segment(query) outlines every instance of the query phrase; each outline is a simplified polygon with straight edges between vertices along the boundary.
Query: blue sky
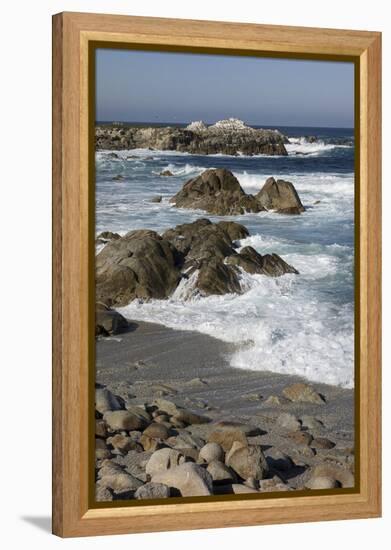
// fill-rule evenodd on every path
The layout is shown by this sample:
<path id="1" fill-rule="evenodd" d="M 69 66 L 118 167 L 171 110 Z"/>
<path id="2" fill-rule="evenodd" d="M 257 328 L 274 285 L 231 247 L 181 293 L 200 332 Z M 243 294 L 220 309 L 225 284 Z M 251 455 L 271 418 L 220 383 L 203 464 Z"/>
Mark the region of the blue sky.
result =
<path id="1" fill-rule="evenodd" d="M 96 55 L 96 119 L 102 121 L 173 122 L 186 122 L 194 120 L 203 120 L 210 123 L 231 116 L 239 118 L 250 124 L 337 127 L 354 127 L 354 67 L 351 63 L 191 54 L 121 50 L 98 49 Z"/>

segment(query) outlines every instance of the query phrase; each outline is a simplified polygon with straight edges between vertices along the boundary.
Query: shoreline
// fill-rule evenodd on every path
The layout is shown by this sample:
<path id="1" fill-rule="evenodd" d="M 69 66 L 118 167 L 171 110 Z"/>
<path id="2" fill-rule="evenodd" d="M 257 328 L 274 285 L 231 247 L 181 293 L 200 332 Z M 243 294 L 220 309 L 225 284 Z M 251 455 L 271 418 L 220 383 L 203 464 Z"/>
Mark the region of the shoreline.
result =
<path id="1" fill-rule="evenodd" d="M 103 405 L 110 400 L 111 408 L 96 412 L 96 499 L 100 501 L 179 496 L 213 494 L 251 493 L 352 487 L 354 483 L 354 391 L 323 384 L 310 384 L 319 401 L 295 402 L 284 398 L 284 390 L 304 380 L 295 376 L 245 370 L 230 367 L 225 357 L 231 346 L 212 337 L 188 331 L 178 331 L 151 323 L 133 322 L 128 332 L 96 340 L 96 385 L 98 411 L 104 393 Z M 125 410 L 117 411 L 144 425 L 134 428 L 110 424 L 111 418 L 117 414 L 112 408 L 119 400 Z M 217 460 L 204 458 L 214 444 L 218 441 L 217 450 L 223 456 Z M 174 468 L 160 462 L 167 455 L 180 462 Z M 190 475 L 191 482 L 183 482 L 182 474 Z M 157 462 L 158 470 L 151 474 L 151 468 Z M 113 481 L 112 473 L 121 477 Z M 201 483 L 202 489 L 196 487 L 193 483 Z"/>
<path id="2" fill-rule="evenodd" d="M 187 400 L 202 398 L 223 415 L 237 418 L 238 414 L 244 417 L 260 413 L 271 413 L 288 410 L 296 414 L 316 414 L 340 430 L 353 432 L 354 390 L 311 381 L 296 375 L 276 373 L 269 371 L 243 369 L 230 366 L 227 358 L 235 349 L 235 345 L 226 343 L 211 336 L 193 331 L 172 329 L 160 324 L 141 321 L 131 322 L 132 327 L 128 332 L 98 339 L 96 346 L 96 383 L 104 384 L 115 393 L 120 392 L 124 381 L 138 393 L 131 401 L 140 405 L 147 398 L 154 398 L 159 391 L 154 389 L 154 385 L 164 384 L 172 388 L 178 404 L 185 405 Z M 326 397 L 326 403 L 321 406 L 308 403 L 287 403 L 280 405 L 269 405 L 265 402 L 271 396 L 280 396 L 285 387 L 298 382 L 303 382 L 310 385 L 318 392 Z M 263 398 L 257 399 L 250 394 L 260 394 Z M 136 387 L 145 385 L 142 391 Z M 200 408 L 195 407 L 198 412 L 202 412 Z"/>

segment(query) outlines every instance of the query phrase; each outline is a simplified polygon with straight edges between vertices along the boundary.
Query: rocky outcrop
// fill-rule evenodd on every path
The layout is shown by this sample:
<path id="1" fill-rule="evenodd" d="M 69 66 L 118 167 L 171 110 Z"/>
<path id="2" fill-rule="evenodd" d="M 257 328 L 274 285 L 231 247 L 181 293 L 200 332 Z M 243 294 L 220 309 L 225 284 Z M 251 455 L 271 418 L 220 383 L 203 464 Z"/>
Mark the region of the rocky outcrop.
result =
<path id="1" fill-rule="evenodd" d="M 276 180 L 272 177 L 269 177 L 260 191 L 255 197 L 265 210 L 273 210 L 283 214 L 299 214 L 305 211 L 298 194 L 292 183 L 284 180 Z"/>
<path id="2" fill-rule="evenodd" d="M 263 129 L 255 129 L 236 119 L 222 120 L 213 125 L 208 126 L 201 122 L 192 123 L 185 128 L 172 126 L 164 127 L 142 127 L 123 125 L 97 125 L 95 131 L 96 150 L 127 150 L 137 148 L 146 148 L 158 150 L 174 150 L 198 155 L 219 154 L 235 155 L 239 154 L 252 155 L 256 154 L 279 155 L 288 155 L 284 144 L 288 142 L 287 138 L 277 130 Z"/>
<path id="3" fill-rule="evenodd" d="M 293 267 L 286 263 L 281 257 L 276 254 L 267 254 L 263 256 L 256 252 L 254 248 L 247 246 L 242 249 L 240 253 L 228 257 L 226 261 L 227 265 L 234 265 L 242 267 L 247 272 L 253 274 L 257 273 L 272 276 L 280 276 L 286 273 L 291 273 L 298 274 L 298 271 Z"/>
<path id="4" fill-rule="evenodd" d="M 246 194 L 236 177 L 229 170 L 223 168 L 219 169 L 208 169 L 198 176 L 186 182 L 181 189 L 170 201 L 177 207 L 203 210 L 214 215 L 235 215 L 247 213 L 255 213 L 267 210 L 272 210 L 282 214 L 299 214 L 305 210 L 297 193 L 292 183 L 282 180 L 276 180 L 272 177 L 268 178 L 262 188 L 256 195 Z"/>
<path id="5" fill-rule="evenodd" d="M 172 295 L 174 291 L 182 292 L 182 298 L 186 299 L 196 295 L 205 296 L 242 292 L 241 281 L 242 271 L 273 276 L 280 276 L 286 273 L 298 273 L 296 269 L 288 264 L 276 254 L 261 255 L 251 247 L 245 247 L 238 253 L 236 241 L 248 236 L 248 231 L 243 225 L 232 222 L 211 223 L 208 219 L 202 218 L 192 223 L 180 225 L 168 230 L 161 236 L 153 231 L 143 230 L 130 232 L 123 237 L 109 242 L 96 258 L 96 294 L 99 301 L 112 306 L 125 305 L 135 299 L 147 300 L 153 298 L 163 299 Z"/>
<path id="6" fill-rule="evenodd" d="M 200 209 L 212 214 L 219 215 L 232 215 L 243 214 L 246 212 L 258 212 L 264 209 L 254 196 L 245 193 L 236 177 L 229 170 L 223 169 L 209 169 L 205 171 L 200 175 L 188 181 L 183 187 L 170 201 L 177 207 Z"/>
<path id="7" fill-rule="evenodd" d="M 123 237 L 109 242 L 96 258 L 96 299 L 110 306 L 118 306 L 125 305 L 134 299 L 167 298 L 177 286 L 180 276 L 178 252 L 170 242 L 160 236 L 156 232 L 147 230 L 130 231 Z"/>

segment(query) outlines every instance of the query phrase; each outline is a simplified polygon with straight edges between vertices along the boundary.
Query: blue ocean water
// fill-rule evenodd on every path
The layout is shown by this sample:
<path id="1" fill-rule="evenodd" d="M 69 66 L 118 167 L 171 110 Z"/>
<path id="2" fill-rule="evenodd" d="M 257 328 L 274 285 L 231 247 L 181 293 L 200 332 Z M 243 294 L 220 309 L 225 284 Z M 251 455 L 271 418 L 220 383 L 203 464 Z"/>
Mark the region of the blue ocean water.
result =
<path id="1" fill-rule="evenodd" d="M 176 208 L 168 201 L 185 182 L 208 168 L 225 167 L 233 172 L 247 193 L 257 193 L 268 176 L 286 179 L 294 184 L 306 209 L 301 216 L 284 216 L 271 212 L 228 217 L 244 224 L 250 230 L 250 237 L 240 242 L 241 246 L 251 245 L 261 253 L 276 252 L 299 270 L 300 276 L 288 275 L 275 279 L 259 275 L 242 274 L 243 294 L 185 300 L 183 290 L 179 288 L 169 300 L 145 303 L 133 302 L 121 310 L 131 319 L 157 322 L 175 328 L 195 330 L 238 345 L 229 362 L 235 367 L 302 375 L 308 379 L 349 387 L 354 385 L 354 144 L 353 130 L 347 129 L 278 127 L 289 139 L 288 156 L 239 156 L 217 155 L 205 156 L 146 150 L 117 151 L 118 158 L 113 158 L 109 151 L 96 152 L 96 233 L 107 230 L 123 233 L 133 229 L 148 228 L 161 232 L 170 227 L 205 216 L 216 221 L 223 218 L 210 216 L 200 211 Z M 174 174 L 171 178 L 158 175 L 164 170 L 169 170 Z M 161 203 L 150 202 L 156 194 L 164 197 Z M 318 140 L 312 143 L 307 136 L 315 136 Z M 123 177 L 119 181 L 112 179 L 119 175 Z"/>

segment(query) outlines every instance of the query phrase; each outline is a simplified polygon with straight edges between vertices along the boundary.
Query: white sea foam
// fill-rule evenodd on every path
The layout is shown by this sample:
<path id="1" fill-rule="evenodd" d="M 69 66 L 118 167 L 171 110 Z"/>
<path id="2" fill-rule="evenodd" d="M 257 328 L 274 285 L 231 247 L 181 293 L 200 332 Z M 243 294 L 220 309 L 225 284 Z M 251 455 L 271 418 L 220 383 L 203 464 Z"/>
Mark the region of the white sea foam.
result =
<path id="1" fill-rule="evenodd" d="M 119 311 L 130 319 L 156 322 L 175 329 L 194 330 L 237 345 L 237 350 L 229 359 L 233 367 L 255 370 L 267 370 L 287 374 L 295 374 L 316 381 L 349 387 L 353 387 L 353 351 L 352 310 L 350 306 L 340 307 L 317 300 L 314 293 L 308 293 L 304 281 L 324 276 L 323 264 L 327 264 L 326 258 L 318 260 L 318 265 L 303 276 L 288 275 L 278 278 L 271 278 L 261 275 L 242 274 L 242 287 L 247 291 L 239 295 L 233 294 L 203 298 L 198 297 L 188 300 L 181 299 L 184 288 L 170 299 L 165 301 L 154 300 L 148 303 L 133 302 Z M 329 267 L 329 273 L 335 269 L 331 261 Z M 307 258 L 311 263 L 314 258 Z"/>
<path id="2" fill-rule="evenodd" d="M 304 137 L 297 138 L 289 138 L 289 143 L 284 145 L 289 155 L 307 155 L 316 156 L 324 152 L 332 150 L 338 148 L 351 148 L 351 145 L 337 144 L 328 144 L 321 140 L 316 141 L 311 143 Z"/>
<path id="3" fill-rule="evenodd" d="M 159 171 L 151 171 L 158 176 L 162 171 L 169 171 L 175 176 L 179 176 L 196 175 L 201 173 L 207 169 L 206 167 L 202 166 L 194 165 L 187 163 L 183 166 L 184 165 L 178 165 L 174 163 L 170 163 Z"/>

